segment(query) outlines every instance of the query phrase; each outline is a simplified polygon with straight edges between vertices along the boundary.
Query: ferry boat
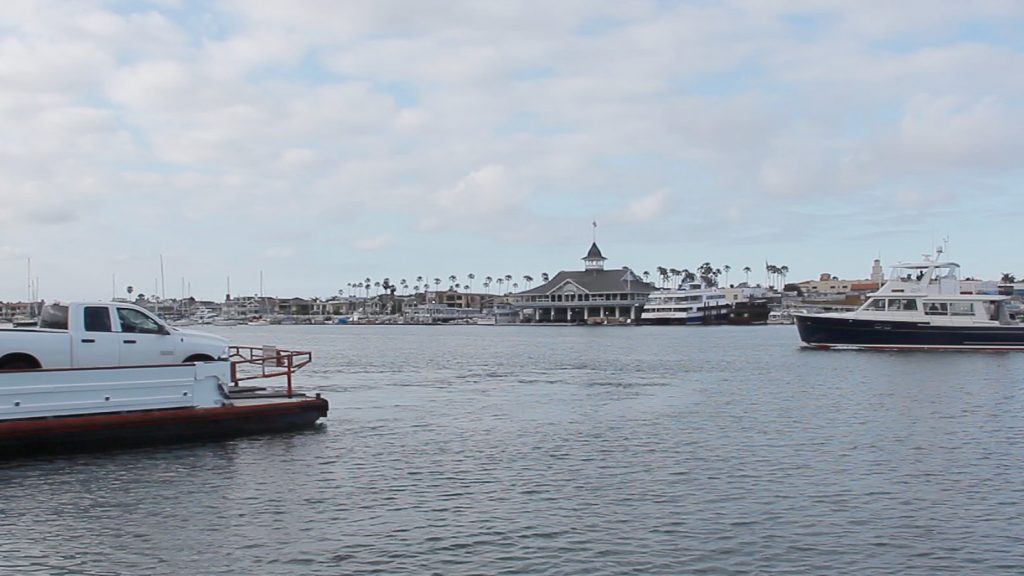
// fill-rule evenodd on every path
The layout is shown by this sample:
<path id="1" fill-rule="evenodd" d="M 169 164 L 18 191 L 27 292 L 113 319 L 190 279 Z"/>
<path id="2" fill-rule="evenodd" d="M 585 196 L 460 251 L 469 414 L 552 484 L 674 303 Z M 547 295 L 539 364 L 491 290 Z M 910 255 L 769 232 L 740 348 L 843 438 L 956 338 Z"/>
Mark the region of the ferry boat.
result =
<path id="1" fill-rule="evenodd" d="M 0 371 L 0 457 L 32 456 L 47 453 L 92 450 L 186 442 L 202 442 L 248 435 L 287 431 L 310 427 L 327 415 L 328 402 L 317 393 L 313 398 L 293 389 L 292 374 L 311 361 L 311 353 L 263 347 L 232 346 L 231 361 L 198 362 L 166 365 Z M 285 379 L 283 386 L 250 386 L 253 380 L 269 378 Z"/>
<path id="2" fill-rule="evenodd" d="M 889 280 L 858 309 L 854 312 L 817 314 L 797 313 L 793 314 L 802 342 L 808 346 L 818 348 L 942 349 L 1024 350 L 1024 326 L 1010 311 L 1009 296 L 960 294 L 959 266 L 956 262 L 938 261 L 942 253 L 940 249 L 935 259 L 925 256 L 922 262 L 893 265 Z"/>
<path id="3" fill-rule="evenodd" d="M 657 290 L 649 294 L 640 319 L 640 323 L 660 325 L 673 324 L 707 324 L 726 322 L 731 307 L 725 295 L 716 287 L 705 286 L 700 283 L 690 283 L 671 290 Z"/>

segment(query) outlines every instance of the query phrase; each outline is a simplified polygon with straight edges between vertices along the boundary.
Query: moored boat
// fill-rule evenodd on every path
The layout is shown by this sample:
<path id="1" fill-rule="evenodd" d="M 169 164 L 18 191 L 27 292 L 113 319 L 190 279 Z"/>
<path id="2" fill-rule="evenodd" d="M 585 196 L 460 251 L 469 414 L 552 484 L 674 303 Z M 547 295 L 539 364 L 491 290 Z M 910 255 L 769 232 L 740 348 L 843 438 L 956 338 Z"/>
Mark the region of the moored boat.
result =
<path id="1" fill-rule="evenodd" d="M 705 286 L 699 283 L 690 283 L 675 289 L 654 291 L 649 294 L 640 317 L 640 323 L 660 325 L 679 324 L 714 324 L 726 322 L 731 307 L 723 293 L 715 287 Z"/>
<path id="2" fill-rule="evenodd" d="M 234 360 L 168 365 L 8 371 L 0 372 L 0 456 L 8 456 L 212 440 L 310 427 L 327 414 L 328 402 L 317 394 L 311 397 L 293 390 L 292 374 L 311 360 L 309 352 L 278 351 L 272 348 L 232 347 Z M 240 385 L 244 381 L 281 376 L 287 384 L 280 388 Z"/>
<path id="3" fill-rule="evenodd" d="M 802 341 L 808 346 L 818 348 L 850 347 L 855 348 L 912 349 L 1024 350 L 1024 327 L 1010 311 L 1008 296 L 960 293 L 959 265 L 953 262 L 943 262 L 926 257 L 923 262 L 898 264 L 893 267 L 890 278 L 882 288 L 871 294 L 863 305 L 854 312 L 818 314 L 797 313 L 793 315 Z"/>
<path id="4" fill-rule="evenodd" d="M 735 325 L 748 325 L 765 324 L 769 317 L 770 312 L 767 300 L 757 300 L 741 301 L 733 303 L 732 308 L 729 312 L 727 319 L 728 324 Z"/>

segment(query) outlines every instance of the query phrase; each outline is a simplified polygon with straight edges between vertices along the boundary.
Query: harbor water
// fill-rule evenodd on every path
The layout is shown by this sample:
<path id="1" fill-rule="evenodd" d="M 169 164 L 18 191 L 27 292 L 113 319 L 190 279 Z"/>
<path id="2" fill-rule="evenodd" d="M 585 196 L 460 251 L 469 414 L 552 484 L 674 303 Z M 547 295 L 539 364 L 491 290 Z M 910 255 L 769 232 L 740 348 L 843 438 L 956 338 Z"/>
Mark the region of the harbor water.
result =
<path id="1" fill-rule="evenodd" d="M 0 574 L 579 574 L 1024 574 L 1024 353 L 820 351 L 801 349 L 794 326 L 723 327 L 243 326 L 212 329 L 238 343 L 313 350 L 314 364 L 299 373 L 300 387 L 323 392 L 331 403 L 330 416 L 314 431 L 206 444 L 0 462 Z"/>

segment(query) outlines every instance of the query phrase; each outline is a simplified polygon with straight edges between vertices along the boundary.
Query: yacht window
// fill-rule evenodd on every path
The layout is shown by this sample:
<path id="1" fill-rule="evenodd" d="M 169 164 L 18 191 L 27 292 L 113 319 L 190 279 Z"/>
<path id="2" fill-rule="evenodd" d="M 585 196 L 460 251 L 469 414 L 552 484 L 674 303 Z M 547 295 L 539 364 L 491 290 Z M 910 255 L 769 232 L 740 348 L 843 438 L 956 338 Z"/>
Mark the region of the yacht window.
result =
<path id="1" fill-rule="evenodd" d="M 938 315 L 945 316 L 948 312 L 947 307 L 948 309 L 947 303 L 943 302 L 939 303 L 931 302 L 926 305 L 925 314 L 930 315 Z"/>
<path id="2" fill-rule="evenodd" d="M 88 306 L 84 308 L 84 325 L 85 331 L 92 332 L 112 332 L 110 314 L 108 307 L 92 306 Z"/>
<path id="3" fill-rule="evenodd" d="M 901 299 L 902 309 L 905 311 L 915 311 L 918 309 L 917 302 L 915 299 Z"/>
<path id="4" fill-rule="evenodd" d="M 885 311 L 885 300 L 881 299 L 871 299 L 867 304 L 865 308 L 866 310 L 877 311 Z"/>
<path id="5" fill-rule="evenodd" d="M 902 311 L 902 304 L 903 300 L 897 299 L 888 299 L 888 311 Z"/>
<path id="6" fill-rule="evenodd" d="M 952 302 L 949 306 L 950 315 L 965 316 L 973 316 L 974 314 L 973 302 Z"/>

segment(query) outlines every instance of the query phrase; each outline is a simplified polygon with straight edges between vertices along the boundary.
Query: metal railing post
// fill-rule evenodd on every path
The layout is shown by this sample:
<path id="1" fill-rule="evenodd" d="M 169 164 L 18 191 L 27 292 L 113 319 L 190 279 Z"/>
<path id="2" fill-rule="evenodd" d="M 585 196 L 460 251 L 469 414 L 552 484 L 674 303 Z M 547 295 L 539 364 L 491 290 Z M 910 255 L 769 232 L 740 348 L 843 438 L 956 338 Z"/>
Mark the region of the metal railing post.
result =
<path id="1" fill-rule="evenodd" d="M 292 375 L 293 355 L 289 354 L 287 357 L 287 394 L 289 398 L 293 395 L 292 379 Z"/>

